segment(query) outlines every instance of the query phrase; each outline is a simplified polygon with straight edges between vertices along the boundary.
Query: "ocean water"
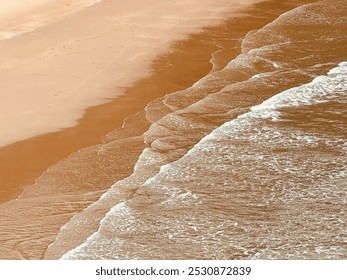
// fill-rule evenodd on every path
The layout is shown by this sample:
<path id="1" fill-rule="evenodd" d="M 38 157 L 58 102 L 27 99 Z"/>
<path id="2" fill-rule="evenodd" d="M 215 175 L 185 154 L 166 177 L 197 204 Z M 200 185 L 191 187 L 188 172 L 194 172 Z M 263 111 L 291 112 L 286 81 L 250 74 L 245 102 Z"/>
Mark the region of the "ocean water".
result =
<path id="1" fill-rule="evenodd" d="M 110 188 L 101 190 L 95 187 L 99 183 L 96 177 L 88 176 L 88 166 L 83 170 L 84 176 L 76 175 L 74 180 L 60 179 L 60 188 L 54 189 L 55 196 L 51 195 L 52 189 L 34 187 L 23 193 L 21 200 L 31 202 L 21 208 L 23 213 L 36 203 L 35 213 L 46 217 L 30 227 L 39 227 L 54 220 L 69 220 L 59 229 L 58 223 L 51 231 L 59 231 L 52 241 L 47 234 L 43 229 L 35 240 L 18 229 L 18 243 L 4 237 L 7 256 L 29 258 L 39 255 L 45 258 L 80 259 L 346 259 L 347 255 L 347 103 L 347 2 L 338 0 L 288 1 L 292 7 L 261 28 L 252 31 L 238 41 L 239 55 L 225 64 L 219 62 L 217 51 L 211 55 L 212 71 L 190 87 L 167 95 L 148 104 L 145 110 L 126 120 L 123 127 L 108 134 L 103 144 L 79 151 L 65 167 L 62 163 L 52 167 L 46 174 L 67 174 L 78 165 L 78 160 L 95 157 L 94 168 L 105 174 L 120 172 L 132 159 L 136 162 L 131 175 L 120 176 Z M 275 1 L 264 1 L 262 10 L 276 15 Z M 2 216 L 10 217 L 15 208 L 9 201 L 5 210 L 0 209 Z M 90 192 L 79 194 L 76 185 L 90 185 Z M 44 175 L 36 184 L 52 185 L 52 179 Z M 0 224 L 0 229 L 7 234 L 11 229 L 8 224 Z M 46 248 L 34 245 L 48 240 L 50 245 Z M 51 202 L 42 205 L 42 197 L 49 197 Z M 149 129 L 143 129 L 145 123 L 150 123 Z"/>

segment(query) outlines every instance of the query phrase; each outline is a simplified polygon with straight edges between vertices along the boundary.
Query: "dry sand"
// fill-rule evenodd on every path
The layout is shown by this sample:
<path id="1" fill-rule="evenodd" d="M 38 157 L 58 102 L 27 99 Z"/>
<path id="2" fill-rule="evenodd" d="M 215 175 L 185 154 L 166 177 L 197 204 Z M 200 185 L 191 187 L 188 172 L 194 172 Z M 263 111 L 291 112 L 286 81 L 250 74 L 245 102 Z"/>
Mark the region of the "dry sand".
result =
<path id="1" fill-rule="evenodd" d="M 92 5 L 101 1 L 99 0 L 25 0 L 27 1 L 19 0 L 2 0 L 0 3 L 0 39 L 7 39 L 22 33 L 23 32 L 33 31 L 39 27 L 53 22 L 58 20 L 62 17 L 77 11 L 84 7 Z"/>
<path id="2" fill-rule="evenodd" d="M 122 94 L 133 82 L 150 74 L 148 68 L 152 60 L 173 42 L 192 32 L 196 32 L 200 28 L 223 19 L 223 14 L 232 8 L 252 1 L 228 1 L 196 0 L 166 1 L 152 0 L 146 1 L 134 0 L 123 2 L 105 0 L 99 3 L 59 19 L 55 22 L 32 31 L 0 42 L 1 57 L 0 72 L 1 101 L 0 106 L 0 128 L 2 132 L 0 138 L 0 147 L 14 142 L 45 133 L 76 125 L 86 108 L 106 101 Z"/>

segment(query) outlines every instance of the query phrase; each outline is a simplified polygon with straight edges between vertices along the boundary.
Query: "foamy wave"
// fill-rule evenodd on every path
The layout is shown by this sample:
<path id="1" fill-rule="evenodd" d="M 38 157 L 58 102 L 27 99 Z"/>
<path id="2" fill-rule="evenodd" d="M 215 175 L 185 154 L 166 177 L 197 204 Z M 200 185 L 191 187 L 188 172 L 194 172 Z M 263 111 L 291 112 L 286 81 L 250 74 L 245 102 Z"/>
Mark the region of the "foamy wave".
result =
<path id="1" fill-rule="evenodd" d="M 251 108 L 252 116 L 256 116 L 264 118 L 270 118 L 273 120 L 279 120 L 280 114 L 278 109 L 287 107 L 309 105 L 327 102 L 338 97 L 346 96 L 347 92 L 347 62 L 341 62 L 337 67 L 330 70 L 327 75 L 316 77 L 311 83 L 290 89 L 272 97 L 261 104 Z"/>
<path id="2" fill-rule="evenodd" d="M 147 196 L 147 200 L 154 202 L 164 208 L 173 209 L 202 205 L 205 199 L 198 194 L 184 186 L 194 186 L 196 181 L 200 181 L 203 176 L 200 169 L 202 165 L 210 172 L 221 174 L 230 171 L 230 167 L 222 161 L 261 162 L 268 169 L 283 174 L 291 174 L 295 176 L 303 171 L 294 163 L 274 158 L 270 160 L 260 154 L 238 154 L 233 152 L 233 148 L 224 145 L 233 145 L 231 141 L 223 142 L 230 138 L 234 141 L 247 141 L 255 143 L 261 147 L 263 142 L 266 148 L 270 146 L 286 148 L 303 147 L 316 148 L 321 139 L 313 135 L 297 132 L 288 134 L 279 130 L 277 131 L 270 127 L 257 126 L 257 119 L 261 121 L 265 117 L 273 118 L 272 112 L 276 112 L 279 108 L 313 104 L 326 101 L 332 98 L 324 89 L 331 88 L 331 84 L 336 85 L 335 90 L 329 90 L 337 99 L 339 94 L 347 94 L 347 87 L 341 87 L 341 80 L 345 81 L 347 63 L 343 62 L 337 67 L 329 71 L 328 75 L 318 77 L 308 84 L 285 91 L 271 98 L 234 120 L 227 122 L 205 137 L 187 153 L 177 161 L 161 166 L 158 173 L 144 182 L 141 187 L 141 195 L 130 200 L 130 204 L 141 202 L 142 192 L 156 194 L 151 198 Z M 112 241 L 106 234 L 113 235 L 114 226 L 124 233 L 136 232 L 141 226 L 144 230 L 148 230 L 141 220 L 132 216 L 132 210 L 127 206 L 128 202 L 124 202 L 112 208 L 101 222 L 99 230 L 90 237 L 85 243 L 63 256 L 63 259 L 76 258 L 83 258 L 84 253 L 93 258 L 100 256 L 93 253 L 96 244 L 112 244 L 112 246 L 123 246 L 122 241 L 116 238 Z M 331 170 L 326 170 L 324 175 L 320 169 L 309 169 L 308 176 L 316 174 L 327 176 Z M 345 174 L 337 170 L 334 178 L 344 178 Z M 179 238 L 173 233 L 168 234 L 170 239 Z M 96 254 L 107 255 L 105 251 L 99 250 Z M 198 231 L 199 226 L 195 224 L 192 228 Z M 269 201 L 274 200 L 276 197 L 270 196 Z M 151 157 L 142 155 L 142 159 Z M 228 184 L 226 178 L 223 184 Z M 341 145 L 336 142 L 333 146 Z M 218 156 L 219 152 L 224 155 Z M 332 139 L 325 141 L 336 141 Z M 221 159 L 216 161 L 216 157 Z M 341 164 L 337 162 L 337 166 Z"/>

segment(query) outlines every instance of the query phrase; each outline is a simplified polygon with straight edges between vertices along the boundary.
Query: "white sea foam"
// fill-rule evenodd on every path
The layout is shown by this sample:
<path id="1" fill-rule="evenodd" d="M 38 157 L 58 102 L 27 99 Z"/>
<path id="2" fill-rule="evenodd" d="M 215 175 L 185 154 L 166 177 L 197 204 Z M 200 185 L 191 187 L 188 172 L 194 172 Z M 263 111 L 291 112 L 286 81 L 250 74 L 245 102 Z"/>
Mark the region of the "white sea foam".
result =
<path id="1" fill-rule="evenodd" d="M 121 202 L 112 208 L 100 222 L 100 225 L 105 227 L 103 228 L 107 228 L 111 225 L 112 228 L 112 222 L 110 225 L 109 219 L 113 217 L 114 216 L 118 217 L 120 221 L 123 221 L 126 225 L 124 228 L 128 231 L 132 230 L 131 229 L 131 224 L 135 223 L 134 222 L 132 218 L 132 214 L 131 210 L 127 207 L 126 202 Z M 97 231 L 87 238 L 87 240 L 82 244 L 78 247 L 70 251 L 64 255 L 63 255 L 61 259 L 69 259 L 74 256 L 74 254 L 79 251 L 78 250 L 86 248 L 88 244 L 92 243 L 98 240 L 103 238 L 101 232 Z"/>
<path id="2" fill-rule="evenodd" d="M 277 110 L 281 108 L 297 106 L 309 105 L 326 102 L 342 95 L 347 96 L 347 79 L 346 75 L 347 71 L 347 62 L 342 62 L 336 67 L 330 70 L 327 75 L 316 77 L 312 82 L 298 87 L 292 88 L 274 96 L 260 104 L 251 108 L 252 116 L 256 116 L 264 118 L 270 118 L 273 120 L 278 120 L 280 114 Z"/>
<path id="3" fill-rule="evenodd" d="M 204 145 L 210 142 L 216 141 L 224 136 L 228 134 L 233 134 L 235 131 L 247 129 L 248 126 L 253 126 L 255 119 L 271 119 L 272 121 L 276 121 L 280 120 L 280 113 L 278 109 L 298 106 L 309 105 L 326 102 L 333 99 L 344 97 L 346 102 L 347 92 L 347 62 L 341 62 L 338 66 L 330 70 L 327 75 L 317 77 L 310 83 L 284 91 L 270 98 L 259 105 L 252 107 L 250 112 L 240 115 L 237 119 L 227 122 L 215 130 L 210 134 L 206 136 L 187 153 L 187 156 L 191 156 L 205 148 Z M 307 143 L 315 143 L 317 139 L 313 136 L 302 135 L 297 137 L 296 140 L 302 140 Z M 260 132 L 266 136 L 265 131 Z"/>

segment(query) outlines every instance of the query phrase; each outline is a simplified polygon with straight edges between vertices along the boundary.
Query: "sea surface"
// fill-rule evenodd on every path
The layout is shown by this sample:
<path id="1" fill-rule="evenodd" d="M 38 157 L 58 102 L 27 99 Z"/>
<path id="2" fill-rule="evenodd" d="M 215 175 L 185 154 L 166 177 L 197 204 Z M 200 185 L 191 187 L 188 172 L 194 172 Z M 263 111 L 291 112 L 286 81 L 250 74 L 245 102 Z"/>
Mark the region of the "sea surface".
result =
<path id="1" fill-rule="evenodd" d="M 122 127 L 105 136 L 104 144 L 89 149 L 97 150 L 96 168 L 100 168 L 108 160 L 115 159 L 114 172 L 126 165 L 128 158 L 123 152 L 135 145 L 141 151 L 131 175 L 116 181 L 108 190 L 87 192 L 74 201 L 71 189 L 64 208 L 72 218 L 63 226 L 44 254 L 43 258 L 82 259 L 347 259 L 347 29 L 347 0 L 323 0 L 319 1 L 287 1 L 294 6 L 263 27 L 249 32 L 238 43 L 240 54 L 225 64 L 219 64 L 218 52 L 212 53 L 212 71 L 190 87 L 167 95 L 147 105 L 145 111 L 127 119 Z M 97 195 L 102 196 L 80 212 L 71 214 L 75 204 L 87 202 Z M 278 12 L 274 6 L 275 1 L 265 1 L 265 14 Z M 73 169 L 76 160 L 71 160 L 69 168 L 61 169 L 59 164 L 50 169 L 58 173 Z M 142 125 L 148 121 L 151 125 L 141 134 Z M 79 151 L 80 156 L 88 157 L 90 150 Z M 36 195 L 33 187 L 23 197 Z M 89 184 L 96 178 L 91 176 Z"/>

